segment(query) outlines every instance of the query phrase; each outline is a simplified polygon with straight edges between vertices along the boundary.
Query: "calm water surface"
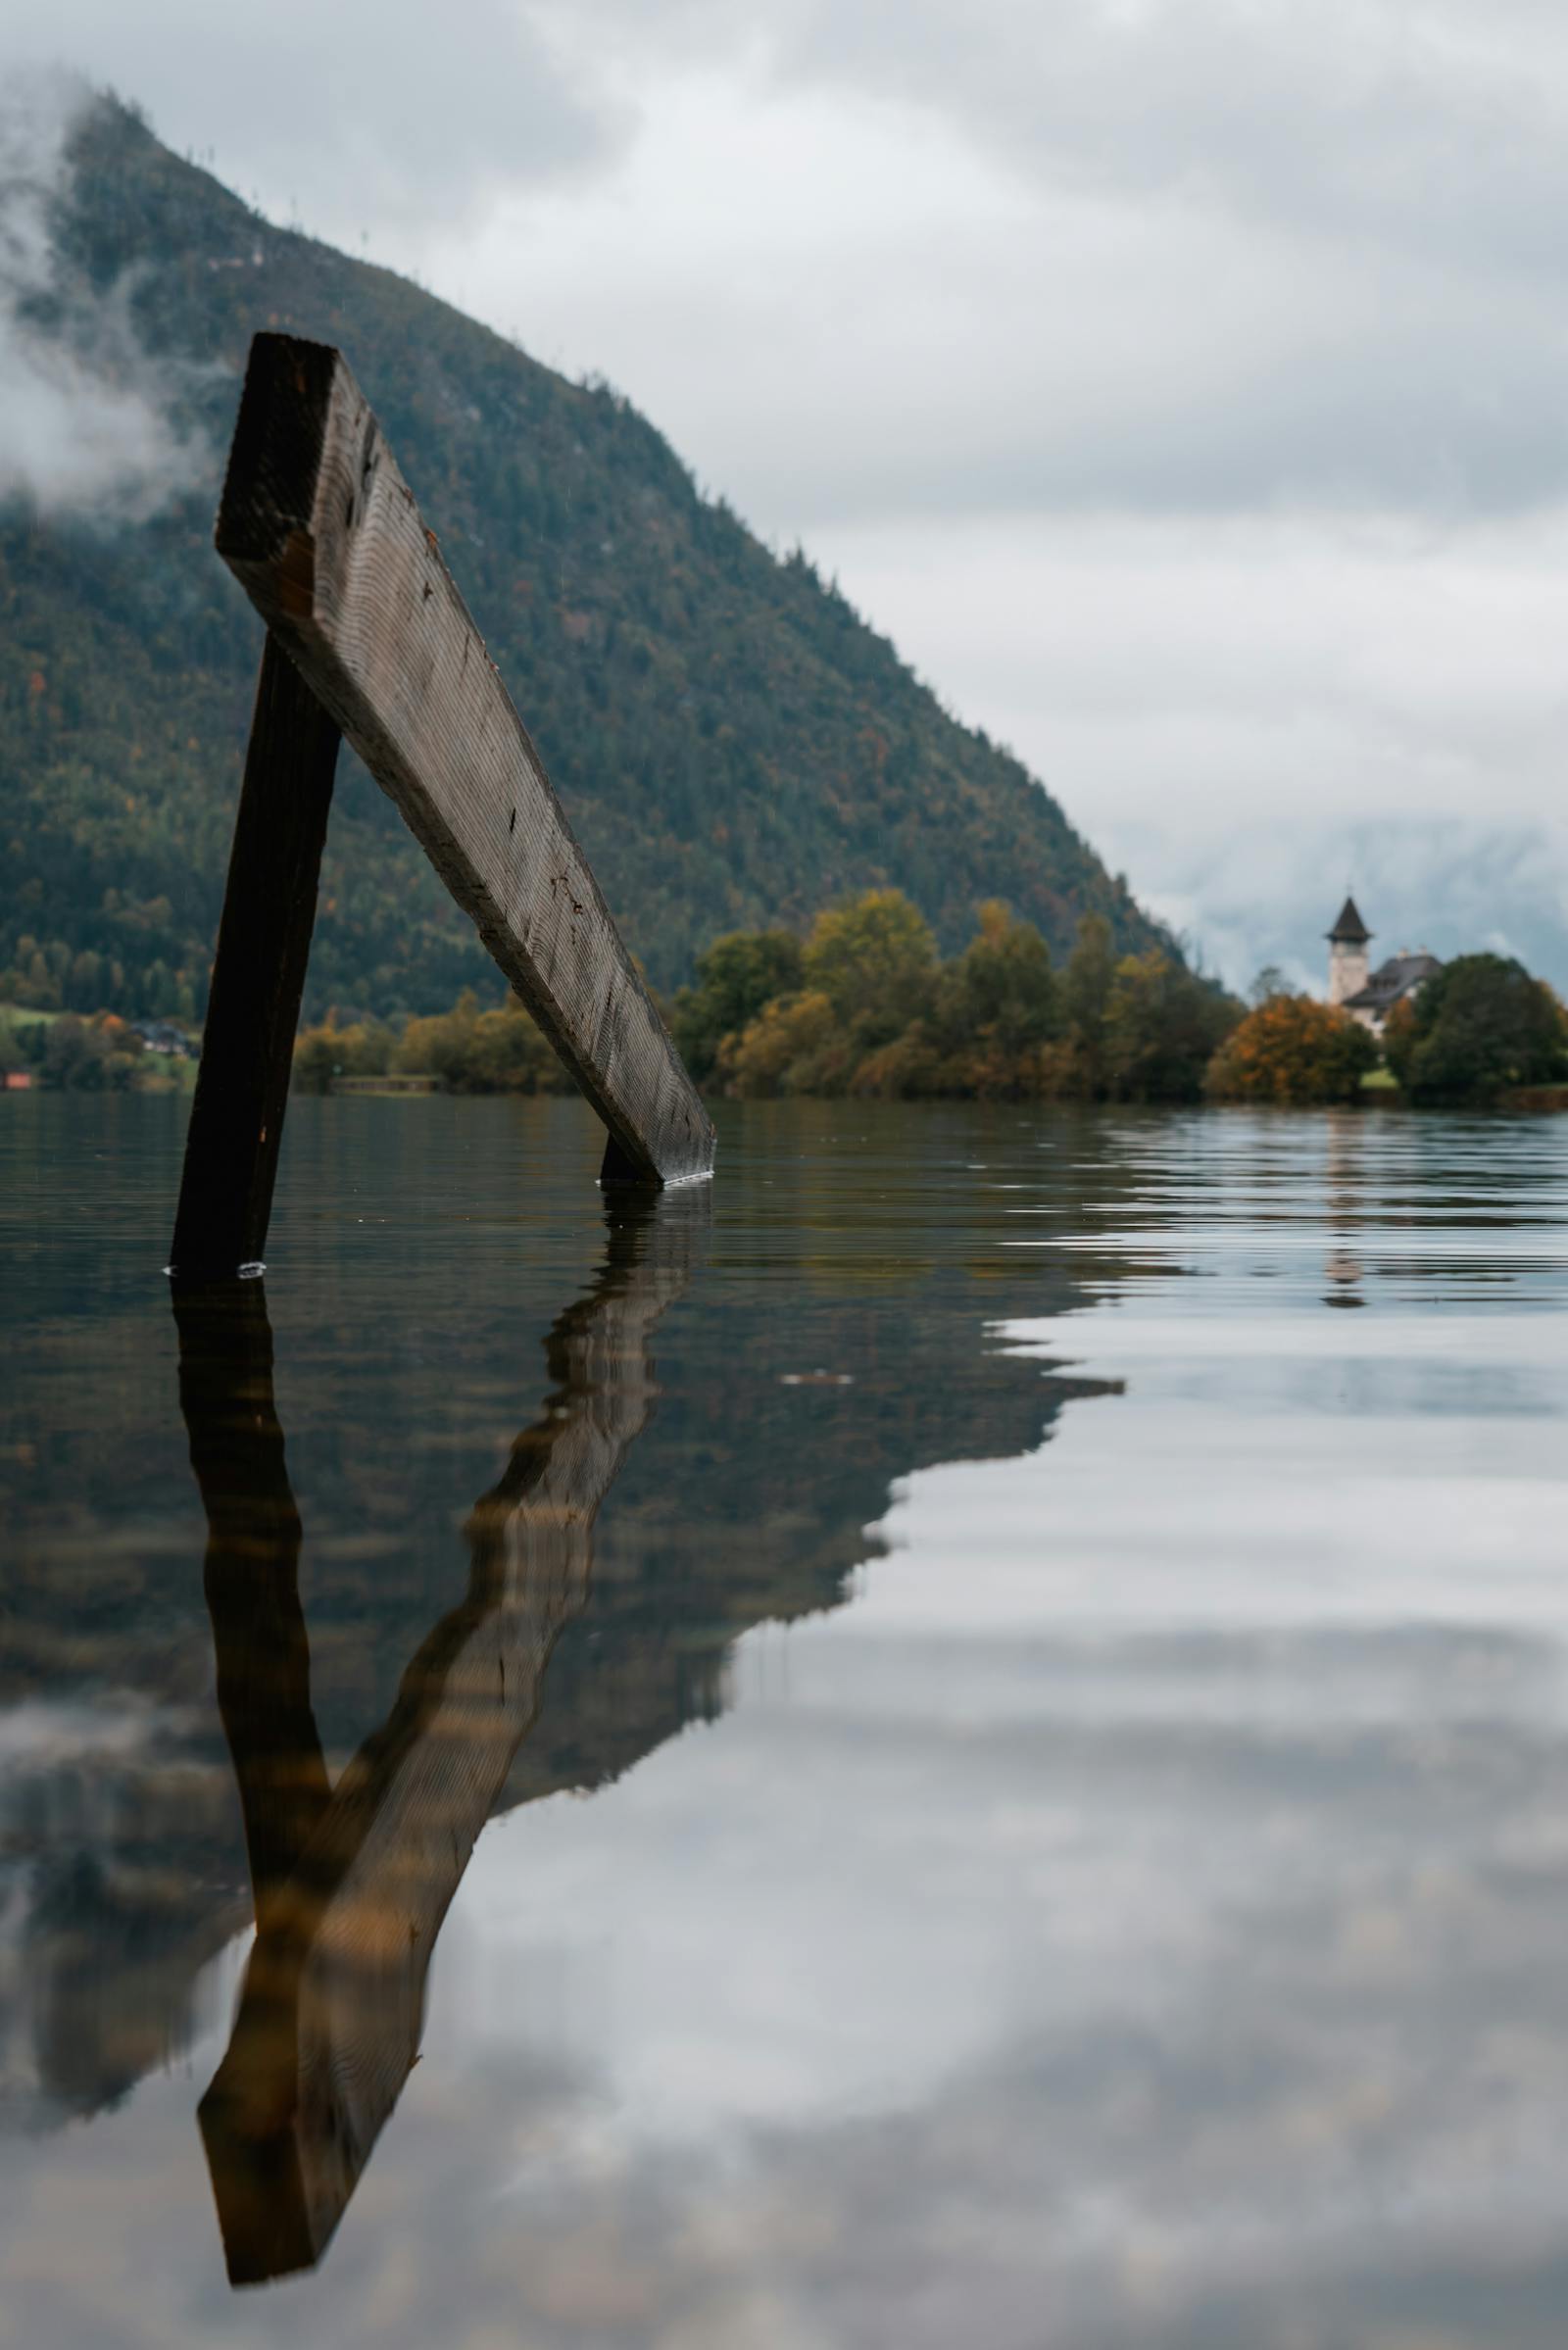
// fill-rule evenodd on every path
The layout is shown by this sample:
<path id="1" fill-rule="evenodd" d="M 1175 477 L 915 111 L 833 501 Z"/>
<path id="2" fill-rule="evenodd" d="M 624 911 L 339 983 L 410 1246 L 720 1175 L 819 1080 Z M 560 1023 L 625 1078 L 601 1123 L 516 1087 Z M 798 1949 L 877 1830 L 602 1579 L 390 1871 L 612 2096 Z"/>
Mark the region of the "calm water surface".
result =
<path id="1" fill-rule="evenodd" d="M 296 1102 L 266 1284 L 173 1301 L 162 1277 L 182 1113 L 161 1100 L 0 1102 L 0 2344 L 46 2350 L 235 2343 L 689 2350 L 1448 2350 L 1568 2337 L 1568 1123 L 757 1106 L 724 1120 L 718 1183 L 607 1223 L 592 1123 L 574 1104 Z"/>

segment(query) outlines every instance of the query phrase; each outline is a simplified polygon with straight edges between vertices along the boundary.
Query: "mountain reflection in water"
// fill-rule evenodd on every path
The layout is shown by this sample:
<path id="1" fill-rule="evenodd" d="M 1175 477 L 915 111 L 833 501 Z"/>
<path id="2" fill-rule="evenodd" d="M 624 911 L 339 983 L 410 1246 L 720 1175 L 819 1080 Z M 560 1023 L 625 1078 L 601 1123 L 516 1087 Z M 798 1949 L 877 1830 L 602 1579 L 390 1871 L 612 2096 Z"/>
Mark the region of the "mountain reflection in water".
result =
<path id="1" fill-rule="evenodd" d="M 386 1526 L 401 1496 L 368 1487 L 349 1442 L 405 1368 L 431 1443 L 401 1503 L 426 1519 L 457 1445 L 436 1423 L 462 1400 L 430 1390 L 408 1326 L 429 1328 L 432 1300 L 381 1291 L 373 1360 L 331 1294 L 312 1301 L 298 1371 L 311 1406 L 291 1438 L 316 1494 L 303 1528 L 285 1454 L 265 1283 L 174 1290 L 179 1402 L 209 1533 L 200 1584 L 185 1540 L 142 1530 L 129 1592 L 115 1522 L 143 1508 L 148 1464 L 169 1464 L 159 1389 L 140 1374 L 144 1317 L 50 1282 L 28 1334 L 27 1386 L 56 1457 L 14 1524 L 39 1559 L 0 1621 L 0 1674 L 12 1693 L 81 1713 L 59 1746 L 40 1737 L 12 1796 L 7 1843 L 24 1866 L 11 1904 L 17 1963 L 0 1976 L 7 2041 L 31 2035 L 37 2117 L 110 2109 L 203 2028 L 223 1988 L 210 1968 L 243 1930 L 246 1866 L 256 1926 L 225 2053 L 200 2101 L 199 2119 L 232 2282 L 252 2282 L 313 2265 L 326 2248 L 418 2052 L 427 1971 L 441 1924 L 486 1819 L 561 1789 L 600 1787 L 689 1723 L 720 1713 L 730 1643 L 750 1625 L 838 1606 L 898 1476 L 938 1460 L 1030 1448 L 1067 1399 L 1115 1385 L 1046 1374 L 981 1345 L 995 1241 L 976 1253 L 968 1209 L 908 1239 L 889 1229 L 879 1193 L 835 1205 L 819 1231 L 807 1168 L 777 1206 L 732 1169 L 729 1198 L 756 1218 L 766 1323 L 696 1294 L 700 1337 L 662 1431 L 662 1462 L 613 1530 L 607 1573 L 591 1577 L 596 1516 L 659 1393 L 649 1343 L 665 1310 L 689 1293 L 707 1251 L 712 1190 L 698 1186 L 607 1217 L 597 1266 L 543 1338 L 550 1392 L 466 1523 L 468 1586 L 456 1605 L 429 1605 L 448 1579 Z M 507 1312 L 501 1299 L 442 1297 L 437 1309 L 458 1330 Z M 197 1608 L 204 1590 L 217 1678 L 210 1711 Z M 477 1340 L 493 1421 L 493 1335 Z M 552 1184 L 545 1208 L 570 1195 L 570 1167 Z M 531 1266 L 528 1321 L 550 1271 Z M 145 1222 L 164 1205 L 149 1163 Z M 1082 1284 L 1062 1275 L 1053 1293 L 1066 1303 Z"/>

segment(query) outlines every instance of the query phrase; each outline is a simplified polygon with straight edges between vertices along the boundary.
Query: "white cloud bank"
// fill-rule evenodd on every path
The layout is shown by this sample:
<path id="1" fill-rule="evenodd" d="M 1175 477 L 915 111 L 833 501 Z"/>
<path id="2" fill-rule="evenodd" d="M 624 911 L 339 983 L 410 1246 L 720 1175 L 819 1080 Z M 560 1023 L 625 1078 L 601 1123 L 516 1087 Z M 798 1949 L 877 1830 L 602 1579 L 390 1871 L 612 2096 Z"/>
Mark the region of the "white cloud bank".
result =
<path id="1" fill-rule="evenodd" d="M 875 612 L 958 708 L 977 712 L 1059 792 L 1114 868 L 1125 867 L 1162 916 L 1197 942 L 1237 986 L 1273 961 L 1309 986 L 1324 981 L 1323 933 L 1351 882 L 1384 951 L 1425 943 L 1442 955 L 1490 946 L 1568 981 L 1568 816 L 1560 784 L 1568 726 L 1561 580 L 1568 570 L 1568 507 L 1482 523 L 1309 513 L 1194 520 L 1107 517 L 979 519 L 933 537 L 917 522 L 823 533 L 848 591 Z"/>

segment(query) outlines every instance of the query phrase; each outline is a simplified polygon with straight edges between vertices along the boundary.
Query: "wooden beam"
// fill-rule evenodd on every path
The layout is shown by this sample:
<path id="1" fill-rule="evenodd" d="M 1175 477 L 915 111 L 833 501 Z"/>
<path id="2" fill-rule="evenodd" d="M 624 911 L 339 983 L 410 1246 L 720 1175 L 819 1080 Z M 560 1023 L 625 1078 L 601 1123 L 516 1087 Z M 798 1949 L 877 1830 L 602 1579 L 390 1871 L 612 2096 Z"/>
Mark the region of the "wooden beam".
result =
<path id="1" fill-rule="evenodd" d="M 418 2053 L 427 1971 L 444 1917 L 538 1708 L 555 1640 L 589 1599 L 595 1516 L 658 1395 L 649 1345 L 657 1322 L 687 1286 L 709 1214 L 706 1187 L 612 1204 L 606 1257 L 589 1291 L 558 1318 L 545 1344 L 553 1391 L 466 1525 L 471 1569 L 466 1597 L 432 1629 L 405 1670 L 393 1709 L 326 1794 L 295 1582 L 299 1535 L 274 1410 L 261 1283 L 231 1285 L 228 1297 L 175 1299 L 181 1346 L 181 1397 L 210 1528 L 207 1582 L 225 1730 L 231 1743 L 255 1879 L 258 1929 L 228 2047 L 197 2112 L 232 2282 L 248 2284 L 314 2265 L 324 2251 Z M 250 1593 L 234 1575 L 248 1523 Z"/>
<path id="2" fill-rule="evenodd" d="M 271 333 L 254 339 L 218 525 L 217 546 L 321 703 L 401 811 L 501 968 L 558 1051 L 610 1131 L 603 1179 L 669 1183 L 711 1173 L 713 1127 L 623 944 L 541 762 L 363 394 L 336 349 Z"/>
<path id="3" fill-rule="evenodd" d="M 270 633 L 264 648 L 212 981 L 204 1041 L 187 1136 L 170 1270 L 182 1278 L 225 1277 L 263 1260 L 339 744 L 339 730 Z"/>

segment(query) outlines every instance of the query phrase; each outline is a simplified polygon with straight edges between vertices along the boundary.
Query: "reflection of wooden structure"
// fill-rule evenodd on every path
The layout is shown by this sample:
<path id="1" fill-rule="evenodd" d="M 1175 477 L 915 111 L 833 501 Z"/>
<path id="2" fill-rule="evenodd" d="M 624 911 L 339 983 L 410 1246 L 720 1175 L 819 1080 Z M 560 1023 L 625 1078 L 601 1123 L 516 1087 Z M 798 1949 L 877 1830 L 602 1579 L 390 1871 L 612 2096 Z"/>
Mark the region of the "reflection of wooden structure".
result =
<path id="1" fill-rule="evenodd" d="M 257 2281 L 313 2264 L 325 2248 L 417 2053 L 426 1975 L 436 1935 L 478 1836 L 535 1715 L 553 1643 L 588 1596 L 594 1516 L 656 1395 L 647 1345 L 655 1322 L 685 1286 L 707 1195 L 687 1190 L 613 1218 L 606 1260 L 592 1290 L 558 1320 L 546 1345 L 554 1391 L 539 1421 L 518 1438 L 503 1476 L 470 1516 L 471 1576 L 466 1599 L 432 1630 L 407 1668 L 393 1711 L 330 1787 L 310 1702 L 308 1648 L 296 1583 L 300 1532 L 271 1397 L 270 1338 L 259 1283 L 177 1295 L 182 1397 L 209 1524 L 206 1581 L 218 1659 L 220 1702 L 239 1780 L 259 1928 L 229 2046 L 199 2111 L 232 2281 Z"/>
<path id="2" fill-rule="evenodd" d="M 365 398 L 336 349 L 271 333 L 254 338 L 219 519 L 218 546 L 268 624 L 176 1219 L 172 1262 L 181 1278 L 224 1277 L 263 1256 L 339 740 L 344 735 L 396 805 L 501 967 L 608 1127 L 604 1180 L 662 1184 L 711 1172 L 713 1128 L 625 948 L 559 801 Z"/>

